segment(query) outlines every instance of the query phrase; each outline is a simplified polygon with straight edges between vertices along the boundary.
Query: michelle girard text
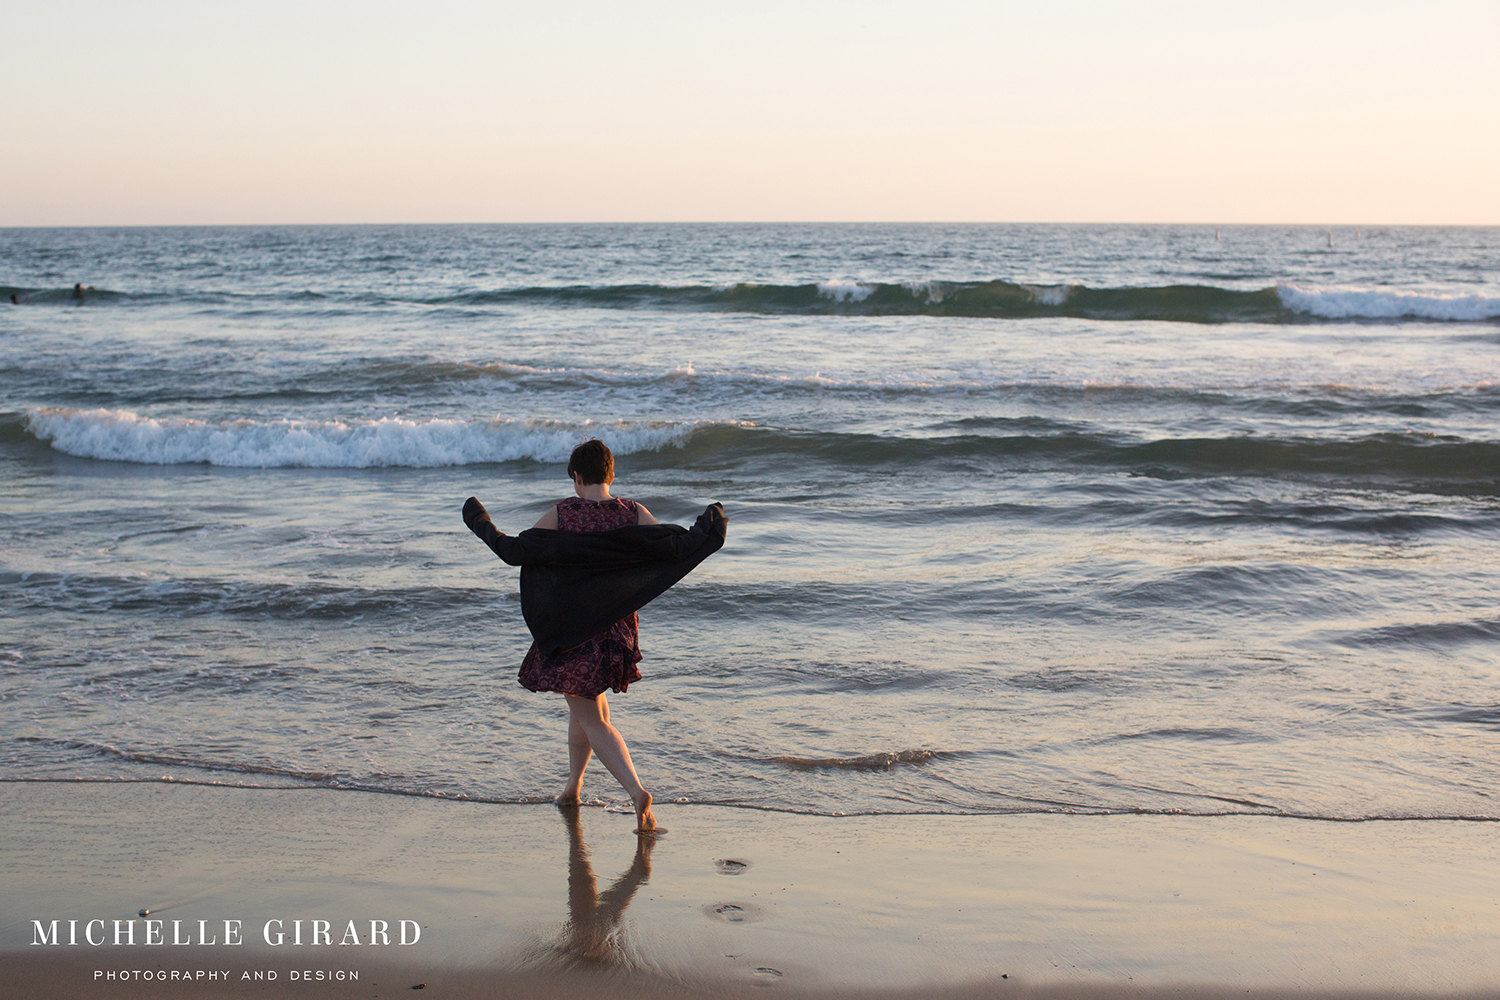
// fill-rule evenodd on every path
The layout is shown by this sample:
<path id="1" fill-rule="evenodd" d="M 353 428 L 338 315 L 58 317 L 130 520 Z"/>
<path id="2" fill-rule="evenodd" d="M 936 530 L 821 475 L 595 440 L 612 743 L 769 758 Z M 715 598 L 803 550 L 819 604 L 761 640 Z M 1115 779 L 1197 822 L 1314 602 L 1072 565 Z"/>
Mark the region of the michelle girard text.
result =
<path id="1" fill-rule="evenodd" d="M 211 920 L 113 919 L 115 918 L 33 920 L 33 946 L 240 946 L 244 944 L 244 921 L 237 919 Z M 420 940 L 421 926 L 416 920 L 352 919 L 343 922 L 324 919 L 290 919 L 272 918 L 259 927 L 261 937 L 268 946 L 412 946 Z"/>

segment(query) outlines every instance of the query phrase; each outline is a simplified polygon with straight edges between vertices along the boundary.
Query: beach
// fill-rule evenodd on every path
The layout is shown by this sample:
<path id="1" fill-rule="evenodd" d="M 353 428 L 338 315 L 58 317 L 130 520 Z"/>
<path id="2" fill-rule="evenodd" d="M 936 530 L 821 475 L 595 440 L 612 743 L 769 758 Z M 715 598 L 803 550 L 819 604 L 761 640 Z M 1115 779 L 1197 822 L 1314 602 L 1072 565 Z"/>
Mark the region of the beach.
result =
<path id="1" fill-rule="evenodd" d="M 562 996 L 591 983 L 608 996 L 932 996 L 1495 995 L 1500 986 L 1491 946 L 1500 930 L 1500 851 L 1490 823 L 1324 823 L 1261 817 L 904 816 L 839 819 L 717 807 L 662 806 L 663 836 L 650 843 L 634 836 L 630 815 L 598 808 L 569 810 L 307 789 L 253 790 L 204 786 L 22 782 L 3 785 L 6 978 L 48 997 L 386 995 L 425 984 L 426 996 Z M 204 919 L 218 941 L 226 918 L 241 921 L 243 945 L 145 945 L 141 908 L 192 939 Z M 136 920 L 137 945 L 67 946 L 68 922 L 94 920 Z M 414 944 L 370 945 L 369 920 L 421 922 Z M 199 969 L 227 972 L 227 981 L 111 980 L 100 975 Z M 266 924 L 290 937 L 299 918 L 309 937 L 304 946 L 266 944 Z M 61 920 L 59 945 L 32 945 L 37 921 Z M 344 943 L 311 945 L 312 920 L 328 920 L 333 940 L 354 932 Z"/>

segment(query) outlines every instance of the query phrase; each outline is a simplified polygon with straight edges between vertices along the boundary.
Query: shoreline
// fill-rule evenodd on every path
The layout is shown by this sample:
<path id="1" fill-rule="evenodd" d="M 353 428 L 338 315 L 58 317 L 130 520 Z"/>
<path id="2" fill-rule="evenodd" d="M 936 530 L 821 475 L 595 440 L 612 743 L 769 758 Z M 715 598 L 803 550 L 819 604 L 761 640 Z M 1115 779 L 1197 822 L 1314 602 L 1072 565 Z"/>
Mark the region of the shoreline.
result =
<path id="1" fill-rule="evenodd" d="M 1400 815 L 1331 815 L 1263 810 L 1190 811 L 1178 809 L 1087 807 L 1019 808 L 986 811 L 964 810 L 822 811 L 727 802 L 665 801 L 671 808 L 740 811 L 755 814 L 829 820 L 978 819 L 1049 817 L 1078 820 L 1129 817 L 1156 817 L 1182 821 L 1252 819 L 1344 825 L 1449 823 L 1462 824 L 1500 824 L 1500 815 L 1468 814 Z M 0 787 L 34 785 L 126 787 L 130 786 L 204 788 L 244 792 L 368 795 L 507 808 L 557 810 L 556 800 L 504 799 L 352 785 L 333 786 L 320 784 L 253 785 L 175 777 L 166 778 L 80 777 L 0 778 Z M 589 796 L 578 806 L 582 809 L 621 813 L 628 811 L 623 803 Z"/>
<path id="2" fill-rule="evenodd" d="M 662 837 L 642 841 L 626 813 L 298 788 L 258 789 L 167 783 L 26 782 L 0 784 L 0 867 L 7 889 L 0 925 L 0 975 L 44 997 L 128 996 L 138 992 L 190 996 L 284 995 L 337 989 L 351 996 L 375 995 L 404 977 L 454 995 L 561 995 L 586 987 L 607 996 L 729 996 L 768 989 L 797 996 L 1120 995 L 1500 995 L 1500 971 L 1488 957 L 1500 932 L 1500 849 L 1487 823 L 1287 822 L 1272 816 L 877 815 L 833 818 L 711 806 L 661 806 Z M 97 920 L 95 938 L 121 920 L 145 937 L 143 910 L 194 944 L 67 946 L 69 921 Z M 96 970 L 177 968 L 281 971 L 273 980 L 95 982 Z M 289 971 L 357 969 L 359 980 L 291 981 Z M 58 921 L 58 945 L 31 945 L 37 921 Z M 290 944 L 295 920 L 305 935 L 325 920 L 327 942 Z M 238 920 L 243 944 L 223 945 L 223 920 Z M 397 944 L 402 919 L 421 924 L 415 944 Z"/>

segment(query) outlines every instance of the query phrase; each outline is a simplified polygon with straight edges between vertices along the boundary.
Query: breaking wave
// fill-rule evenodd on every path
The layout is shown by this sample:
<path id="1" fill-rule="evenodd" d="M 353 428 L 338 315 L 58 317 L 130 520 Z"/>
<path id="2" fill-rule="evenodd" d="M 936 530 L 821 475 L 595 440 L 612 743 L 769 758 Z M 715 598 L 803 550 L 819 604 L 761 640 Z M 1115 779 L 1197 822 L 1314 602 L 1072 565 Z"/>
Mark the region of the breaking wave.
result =
<path id="1" fill-rule="evenodd" d="M 37 408 L 27 411 L 24 432 L 60 451 L 81 458 L 149 464 L 202 464 L 248 468 L 430 468 L 516 461 L 562 462 L 582 439 L 598 436 L 618 454 L 641 454 L 641 465 L 722 463 L 727 455 L 743 467 L 771 461 L 780 467 L 909 467 L 926 463 L 980 462 L 1036 471 L 1078 467 L 1111 468 L 1150 478 L 1290 475 L 1420 484 L 1435 491 L 1495 495 L 1500 486 L 1500 442 L 1431 435 L 1383 433 L 1349 438 L 1249 436 L 1141 439 L 1082 424 L 1026 419 L 961 424 L 947 429 L 981 431 L 920 436 L 801 430 L 713 420 L 578 422 L 526 419 L 457 420 L 451 419 L 242 420 L 208 421 L 176 417 L 152 418 L 124 410 Z M 670 447 L 671 457 L 651 458 Z"/>
<path id="2" fill-rule="evenodd" d="M 1252 291 L 1191 284 L 1150 287 L 1093 288 L 1079 284 L 1031 284 L 999 280 L 978 282 L 931 281 L 900 283 L 837 281 L 791 285 L 740 283 L 722 287 L 637 285 L 602 287 L 540 287 L 470 293 L 431 303 L 474 305 L 519 302 L 602 308 L 651 307 L 770 313 L 1017 318 L 1061 316 L 1103 320 L 1153 320 L 1210 323 L 1425 319 L 1439 321 L 1482 322 L 1500 319 L 1500 296 L 1428 294 L 1397 290 L 1346 288 L 1318 289 L 1284 284 Z"/>
<path id="3" fill-rule="evenodd" d="M 487 421 L 440 419 L 416 421 L 393 417 L 374 420 L 251 420 L 207 421 L 184 418 L 150 418 L 126 410 L 37 408 L 27 411 L 27 430 L 59 451 L 78 457 L 149 464 L 204 464 L 233 467 L 313 467 L 318 468 L 433 467 L 505 462 L 524 459 L 547 462 L 565 461 L 575 445 L 592 436 L 604 441 L 619 455 L 681 445 L 699 424 L 695 422 L 618 421 L 609 423 L 495 418 Z"/>
<path id="4" fill-rule="evenodd" d="M 1283 306 L 1275 288 L 1247 292 L 1201 285 L 1095 289 L 1080 285 L 1030 284 L 996 280 L 971 282 L 929 281 L 899 283 L 840 281 L 788 285 L 741 283 L 724 286 L 673 286 L 651 285 L 538 287 L 475 292 L 432 300 L 431 305 L 464 306 L 519 304 L 604 308 L 653 308 L 777 314 L 1022 318 L 1062 316 L 1109 320 L 1161 320 L 1212 323 L 1254 321 L 1277 322 L 1295 316 Z"/>
<path id="5" fill-rule="evenodd" d="M 1467 322 L 1479 322 L 1500 319 L 1500 297 L 1480 295 L 1447 295 L 1352 288 L 1306 289 L 1293 285 L 1281 285 L 1277 290 L 1283 306 L 1292 312 L 1332 320 L 1359 319 L 1416 319 Z"/>
<path id="6" fill-rule="evenodd" d="M 1452 322 L 1500 322 L 1500 296 L 1350 287 L 1317 288 L 1285 283 L 1249 290 L 1197 284 L 1096 288 L 1074 283 L 1031 283 L 1007 280 L 882 282 L 835 279 L 795 284 L 741 282 L 717 285 L 650 284 L 535 286 L 458 292 L 410 299 L 391 293 L 275 293 L 269 296 L 204 292 L 180 296 L 157 292 L 128 292 L 109 289 L 89 290 L 84 301 L 95 306 L 176 300 L 244 310 L 278 304 L 340 313 L 399 305 L 450 308 L 505 306 L 618 309 L 650 309 L 804 315 L 925 316 L 987 318 L 1071 317 L 1098 320 L 1150 320 L 1204 323 L 1260 322 L 1271 323 L 1372 320 L 1422 320 Z M 79 304 L 69 289 L 0 287 L 0 295 L 15 294 L 34 304 Z"/>

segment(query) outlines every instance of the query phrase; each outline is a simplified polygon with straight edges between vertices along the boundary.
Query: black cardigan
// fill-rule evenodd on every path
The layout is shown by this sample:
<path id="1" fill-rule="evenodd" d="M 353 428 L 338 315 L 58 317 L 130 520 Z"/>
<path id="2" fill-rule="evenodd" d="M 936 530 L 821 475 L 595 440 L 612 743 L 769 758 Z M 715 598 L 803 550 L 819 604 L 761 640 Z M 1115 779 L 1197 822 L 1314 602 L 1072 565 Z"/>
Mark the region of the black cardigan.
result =
<path id="1" fill-rule="evenodd" d="M 471 496 L 463 506 L 464 523 L 506 563 L 521 567 L 520 582 L 522 613 L 538 648 L 546 654 L 581 643 L 649 603 L 724 545 L 728 523 L 720 503 L 710 504 L 690 529 L 674 524 L 628 526 L 604 532 L 583 533 L 531 528 L 511 537 L 497 530 L 479 499 Z"/>

